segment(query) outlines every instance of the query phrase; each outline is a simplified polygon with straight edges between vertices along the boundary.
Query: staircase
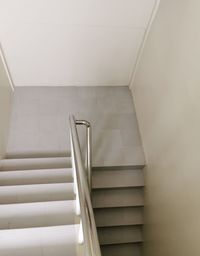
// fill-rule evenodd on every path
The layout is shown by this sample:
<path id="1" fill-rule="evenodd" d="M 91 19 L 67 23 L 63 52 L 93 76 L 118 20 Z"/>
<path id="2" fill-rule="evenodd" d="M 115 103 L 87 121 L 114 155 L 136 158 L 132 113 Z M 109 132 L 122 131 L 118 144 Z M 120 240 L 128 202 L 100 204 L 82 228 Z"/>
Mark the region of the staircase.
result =
<path id="1" fill-rule="evenodd" d="M 76 256 L 79 249 L 77 229 L 79 225 L 79 219 L 75 212 L 75 201 L 76 197 L 74 191 L 74 184 L 71 165 L 71 158 L 67 157 L 57 157 L 53 158 L 5 159 L 1 161 L 0 171 L 0 256 L 67 256 Z"/>
<path id="2" fill-rule="evenodd" d="M 143 171 L 142 173 L 143 166 L 131 166 L 133 167 L 109 168 L 93 168 L 92 191 L 92 199 L 98 235 L 102 253 L 103 256 L 141 256 L 142 233 L 143 217 L 143 188 L 144 184 Z"/>
<path id="3" fill-rule="evenodd" d="M 94 168 L 91 176 L 91 137 L 90 124 L 83 120 L 77 120 L 71 115 L 70 124 L 71 157 L 52 157 L 4 159 L 0 161 L 0 256 L 102 256 L 141 256 L 142 231 L 143 219 L 143 189 L 144 183 L 142 170 L 143 166 L 114 167 Z M 87 168 L 84 167 L 76 125 L 85 125 L 87 130 Z M 92 187 L 92 203 L 90 191 Z"/>

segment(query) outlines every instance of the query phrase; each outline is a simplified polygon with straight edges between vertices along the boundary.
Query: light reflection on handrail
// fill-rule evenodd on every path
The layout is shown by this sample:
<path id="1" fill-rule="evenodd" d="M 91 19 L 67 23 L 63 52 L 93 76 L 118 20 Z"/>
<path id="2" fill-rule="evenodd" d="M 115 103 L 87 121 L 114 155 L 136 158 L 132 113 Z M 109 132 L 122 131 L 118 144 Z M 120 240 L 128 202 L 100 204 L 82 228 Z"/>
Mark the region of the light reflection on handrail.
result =
<path id="1" fill-rule="evenodd" d="M 94 216 L 91 200 L 90 190 L 88 184 L 85 173 L 85 171 L 82 159 L 79 139 L 76 125 L 76 121 L 74 117 L 70 116 L 69 120 L 70 126 L 70 135 L 72 155 L 72 164 L 74 172 L 75 183 L 75 187 L 77 196 L 78 208 L 78 213 L 80 214 L 82 235 L 81 233 L 80 237 L 81 237 L 79 241 L 83 244 L 84 252 L 84 256 L 101 256 L 101 253 L 99 243 L 96 226 Z"/>
<path id="2" fill-rule="evenodd" d="M 4 52 L 3 53 L 3 49 L 1 43 L 0 44 L 0 59 L 4 67 L 5 71 L 7 75 L 7 77 L 9 81 L 10 86 L 13 92 L 14 92 L 14 84 L 11 76 L 10 71 L 7 64 Z"/>
<path id="3" fill-rule="evenodd" d="M 92 152 L 91 148 L 92 146 L 91 139 L 92 141 L 91 134 L 91 126 L 89 122 L 84 120 L 77 120 L 75 121 L 76 125 L 84 125 L 86 128 L 86 149 L 87 147 L 86 154 L 86 164 L 87 176 L 89 188 L 89 189 L 91 193 L 91 189 L 92 183 L 91 185 L 92 179 L 91 181 L 92 175 L 91 177 L 92 173 Z"/>

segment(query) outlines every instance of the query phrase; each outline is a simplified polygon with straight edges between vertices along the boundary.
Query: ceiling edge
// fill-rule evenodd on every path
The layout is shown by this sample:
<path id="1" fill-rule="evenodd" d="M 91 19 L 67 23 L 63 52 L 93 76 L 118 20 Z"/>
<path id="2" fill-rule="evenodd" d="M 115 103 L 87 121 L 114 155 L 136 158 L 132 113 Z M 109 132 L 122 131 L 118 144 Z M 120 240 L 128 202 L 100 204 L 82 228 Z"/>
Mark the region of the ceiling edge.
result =
<path id="1" fill-rule="evenodd" d="M 162 0 L 155 0 L 155 4 L 154 4 L 150 18 L 146 29 L 145 30 L 144 36 L 140 47 L 138 53 L 136 60 L 135 66 L 134 66 L 133 70 L 129 84 L 129 88 L 132 89 L 134 86 L 135 79 L 139 64 L 144 50 L 145 46 L 147 40 L 153 23 L 159 8 L 160 2 Z"/>

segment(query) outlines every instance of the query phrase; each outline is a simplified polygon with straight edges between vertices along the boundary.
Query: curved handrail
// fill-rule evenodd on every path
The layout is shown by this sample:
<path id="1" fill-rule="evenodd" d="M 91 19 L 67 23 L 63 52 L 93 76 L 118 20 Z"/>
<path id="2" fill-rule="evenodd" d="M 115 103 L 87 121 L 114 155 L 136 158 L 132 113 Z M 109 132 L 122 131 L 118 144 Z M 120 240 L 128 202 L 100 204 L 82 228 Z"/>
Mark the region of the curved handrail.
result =
<path id="1" fill-rule="evenodd" d="M 92 149 L 91 138 L 91 126 L 89 122 L 85 120 L 77 120 L 75 121 L 76 125 L 84 125 L 86 128 L 86 141 L 87 147 L 86 158 L 86 162 L 87 174 L 89 189 L 91 193 L 91 186 L 92 186 L 91 182 L 92 182 L 91 180 L 92 176 L 91 178 L 92 172 L 91 174 L 92 170 L 92 152 L 91 147 Z"/>
<path id="2" fill-rule="evenodd" d="M 72 154 L 72 162 L 74 173 L 75 183 L 75 187 L 77 195 L 78 207 L 78 211 L 80 215 L 82 228 L 82 237 L 81 241 L 84 247 L 84 256 L 101 256 L 101 253 L 98 238 L 96 226 L 94 218 L 94 215 L 91 201 L 90 192 L 86 178 L 85 173 L 84 167 L 81 154 L 80 144 L 77 131 L 75 118 L 71 115 L 69 119 L 70 127 L 70 135 Z"/>

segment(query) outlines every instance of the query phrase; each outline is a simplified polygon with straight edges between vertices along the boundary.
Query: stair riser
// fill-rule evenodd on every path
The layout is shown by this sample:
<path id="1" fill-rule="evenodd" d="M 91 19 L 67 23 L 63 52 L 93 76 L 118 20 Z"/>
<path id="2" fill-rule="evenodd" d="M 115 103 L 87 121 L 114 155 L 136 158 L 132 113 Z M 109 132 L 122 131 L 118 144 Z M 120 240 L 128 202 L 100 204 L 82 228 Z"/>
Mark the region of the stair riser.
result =
<path id="1" fill-rule="evenodd" d="M 92 183 L 92 187 L 95 188 L 107 188 L 126 187 L 137 187 L 144 186 L 144 179 L 142 170 L 124 170 L 108 171 L 98 170 L 100 171 L 95 171 L 93 172 Z"/>
<path id="2" fill-rule="evenodd" d="M 70 183 L 74 180 L 71 178 L 69 178 L 65 176 L 59 176 L 61 177 L 49 178 L 43 178 L 37 179 L 39 178 L 34 178 L 28 179 L 30 178 L 25 179 L 21 178 L 23 179 L 9 180 L 1 181 L 0 184 L 0 186 L 18 185 L 23 185 L 40 184 L 46 184 L 63 183 Z"/>
<path id="3" fill-rule="evenodd" d="M 107 245 L 101 246 L 102 256 L 141 256 L 142 254 L 141 250 L 141 246 L 136 244 L 123 244 L 121 245 Z"/>
<path id="4" fill-rule="evenodd" d="M 66 225 L 75 224 L 79 218 L 75 216 L 75 201 L 52 201 L 54 202 L 30 203 L 22 204 L 18 204 L 0 205 L 0 229 L 10 229 L 21 228 L 38 227 L 42 227 L 62 225 Z"/>
<path id="5" fill-rule="evenodd" d="M 141 188 L 131 188 L 121 189 L 117 188 L 119 189 L 109 189 L 93 190 L 92 200 L 94 209 L 95 208 L 102 208 L 117 207 L 136 206 L 143 206 L 144 202 L 143 201 L 143 189 Z"/>
<path id="6" fill-rule="evenodd" d="M 143 211 L 142 207 L 124 207 L 120 208 L 96 209 L 94 211 L 96 223 L 97 227 L 102 227 L 117 226 L 136 225 L 142 225 L 143 223 Z"/>
<path id="7" fill-rule="evenodd" d="M 0 204 L 22 203 L 33 202 L 53 201 L 60 200 L 71 200 L 75 199 L 73 183 L 66 183 L 62 184 L 57 183 L 59 184 L 49 184 L 35 185 L 13 186 L 6 186 L 0 187 Z"/>
<path id="8" fill-rule="evenodd" d="M 118 244 L 127 243 L 133 243 L 142 242 L 142 227 L 140 226 L 124 226 L 119 227 L 114 227 L 98 228 L 98 234 L 99 240 L 101 245 Z"/>
<path id="9" fill-rule="evenodd" d="M 18 185 L 35 184 L 39 184 L 58 183 L 68 183 L 73 182 L 72 172 L 69 168 L 69 172 L 66 168 L 66 170 L 58 169 L 53 169 L 51 170 L 33 170 L 5 172 L 0 172 L 0 184 L 1 186 L 12 185 Z"/>
<path id="10" fill-rule="evenodd" d="M 71 158 L 67 157 L 63 158 L 61 157 L 59 158 L 43 158 L 23 159 L 5 159 L 1 161 L 0 166 L 0 170 L 3 171 L 25 170 L 42 169 L 61 168 L 71 168 Z"/>

